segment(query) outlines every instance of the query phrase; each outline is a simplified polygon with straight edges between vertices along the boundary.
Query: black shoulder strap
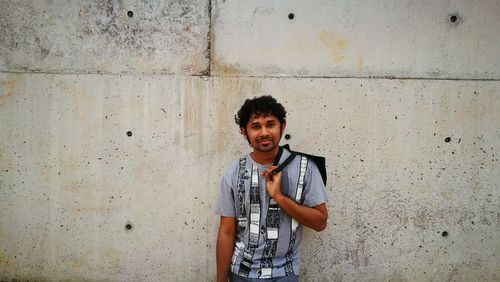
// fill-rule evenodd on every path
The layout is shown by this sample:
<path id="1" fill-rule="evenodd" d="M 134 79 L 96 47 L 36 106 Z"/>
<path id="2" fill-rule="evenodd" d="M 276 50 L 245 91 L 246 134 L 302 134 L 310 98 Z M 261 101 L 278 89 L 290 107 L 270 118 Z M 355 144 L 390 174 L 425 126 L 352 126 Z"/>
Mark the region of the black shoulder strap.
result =
<path id="1" fill-rule="evenodd" d="M 288 164 L 292 161 L 296 154 L 290 150 L 288 144 L 287 144 L 282 147 L 279 147 L 279 150 L 274 162 L 273 163 L 274 166 L 277 166 L 277 169 L 272 172 L 275 174 L 276 174 L 283 170 Z M 279 165 L 279 161 L 281 157 L 283 152 L 283 148 L 285 148 L 291 152 L 291 155 L 284 161 L 280 164 Z"/>
<path id="2" fill-rule="evenodd" d="M 327 179 L 326 164 L 326 160 L 323 156 L 318 156 L 297 152 L 291 150 L 288 144 L 283 145 L 285 146 L 280 147 L 280 151 L 277 155 L 281 156 L 283 148 L 285 148 L 291 152 L 291 154 L 284 162 L 277 166 L 279 167 L 273 173 L 277 173 L 284 169 L 293 159 L 297 154 L 306 156 L 314 162 L 318 168 L 324 184 L 326 187 Z M 277 160 L 279 161 L 279 157 Z"/>
<path id="3" fill-rule="evenodd" d="M 273 166 L 278 166 L 278 164 L 283 152 L 283 147 L 279 147 L 278 153 L 273 163 Z"/>
<path id="4" fill-rule="evenodd" d="M 296 153 L 295 152 L 291 152 L 291 155 L 284 161 L 280 164 L 278 166 L 276 170 L 274 170 L 274 172 L 275 174 L 280 172 L 281 171 L 293 160 L 296 155 Z"/>

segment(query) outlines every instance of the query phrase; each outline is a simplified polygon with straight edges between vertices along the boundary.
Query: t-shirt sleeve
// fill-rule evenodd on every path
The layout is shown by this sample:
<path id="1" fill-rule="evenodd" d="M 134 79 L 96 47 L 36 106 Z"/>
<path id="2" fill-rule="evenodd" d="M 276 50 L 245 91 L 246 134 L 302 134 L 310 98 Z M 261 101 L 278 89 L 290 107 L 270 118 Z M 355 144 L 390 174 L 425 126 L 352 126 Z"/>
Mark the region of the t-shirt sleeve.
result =
<path id="1" fill-rule="evenodd" d="M 233 190 L 233 182 L 232 175 L 233 177 L 232 168 L 229 168 L 224 174 L 221 181 L 217 198 L 216 207 L 216 213 L 222 216 L 229 217 L 236 217 L 235 204 Z"/>
<path id="2" fill-rule="evenodd" d="M 324 183 L 323 183 L 321 175 L 315 163 L 309 158 L 308 166 L 305 178 L 305 182 L 304 197 L 303 205 L 310 207 L 313 207 L 319 205 L 328 201 L 328 197 L 326 191 Z"/>

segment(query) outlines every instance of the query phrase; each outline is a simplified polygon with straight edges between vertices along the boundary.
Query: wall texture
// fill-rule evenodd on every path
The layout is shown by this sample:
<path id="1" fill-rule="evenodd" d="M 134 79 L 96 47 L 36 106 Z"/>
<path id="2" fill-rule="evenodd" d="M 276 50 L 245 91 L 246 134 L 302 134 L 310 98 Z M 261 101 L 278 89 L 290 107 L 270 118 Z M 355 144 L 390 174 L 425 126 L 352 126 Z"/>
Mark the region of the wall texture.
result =
<path id="1" fill-rule="evenodd" d="M 215 277 L 214 249 L 218 219 L 213 210 L 220 176 L 228 163 L 249 151 L 232 118 L 245 98 L 269 93 L 285 104 L 289 113 L 287 130 L 292 148 L 328 157 L 329 227 L 322 233 L 307 232 L 303 245 L 303 281 L 500 281 L 500 127 L 500 2 L 495 0 L 467 1 L 286 1 L 208 1 L 134 1 L 130 0 L 70 1 L 0 1 L 0 281 L 213 281 Z"/>

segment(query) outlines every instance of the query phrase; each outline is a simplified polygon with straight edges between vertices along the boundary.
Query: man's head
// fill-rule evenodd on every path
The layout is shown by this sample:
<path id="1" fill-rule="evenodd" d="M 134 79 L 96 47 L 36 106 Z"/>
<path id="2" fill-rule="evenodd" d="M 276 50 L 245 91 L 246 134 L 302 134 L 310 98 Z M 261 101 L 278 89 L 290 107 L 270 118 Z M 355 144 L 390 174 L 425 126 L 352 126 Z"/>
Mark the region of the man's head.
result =
<path id="1" fill-rule="evenodd" d="M 279 145 L 279 141 L 286 126 L 286 109 L 271 96 L 263 96 L 246 100 L 238 112 L 235 117 L 235 122 L 239 125 L 241 134 L 245 136 L 250 145 L 256 150 L 266 152 L 271 151 Z"/>

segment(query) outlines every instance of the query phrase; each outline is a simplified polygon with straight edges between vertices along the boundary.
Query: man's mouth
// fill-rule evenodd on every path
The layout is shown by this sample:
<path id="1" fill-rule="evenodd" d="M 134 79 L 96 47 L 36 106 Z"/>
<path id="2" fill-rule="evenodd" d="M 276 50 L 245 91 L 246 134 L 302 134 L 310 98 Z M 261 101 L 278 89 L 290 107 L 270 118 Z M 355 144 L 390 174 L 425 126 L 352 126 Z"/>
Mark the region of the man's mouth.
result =
<path id="1" fill-rule="evenodd" d="M 263 145 L 268 145 L 273 141 L 269 139 L 262 139 L 264 140 L 259 140 L 259 143 Z"/>

